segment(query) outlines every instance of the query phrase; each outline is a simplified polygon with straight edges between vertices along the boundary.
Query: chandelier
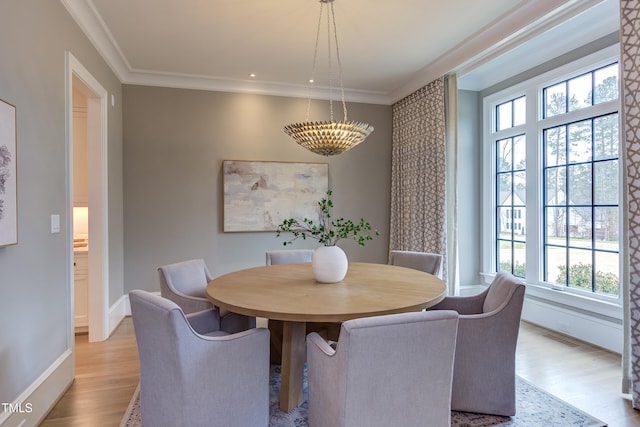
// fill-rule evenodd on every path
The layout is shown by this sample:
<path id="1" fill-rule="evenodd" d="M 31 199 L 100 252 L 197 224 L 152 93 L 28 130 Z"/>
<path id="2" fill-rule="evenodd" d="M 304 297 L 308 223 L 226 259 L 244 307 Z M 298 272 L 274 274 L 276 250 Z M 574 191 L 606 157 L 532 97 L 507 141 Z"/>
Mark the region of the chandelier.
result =
<path id="1" fill-rule="evenodd" d="M 325 3 L 328 4 L 327 17 L 327 27 L 329 34 L 333 28 L 333 34 L 338 70 L 338 74 L 343 112 L 343 121 L 334 121 L 333 101 L 332 97 L 333 89 L 331 74 L 331 57 L 332 51 L 330 33 L 328 39 L 329 65 L 329 98 L 330 120 L 322 122 L 313 122 L 309 120 L 311 100 L 311 92 L 308 101 L 306 122 L 296 123 L 285 126 L 284 131 L 300 145 L 314 153 L 327 156 L 339 154 L 349 150 L 359 144 L 374 130 L 373 126 L 362 122 L 348 121 L 342 76 L 342 71 L 333 4 L 333 0 L 320 0 L 320 14 L 318 20 L 312 75 L 310 81 L 310 92 L 313 85 L 318 51 L 318 46 L 324 7 Z"/>

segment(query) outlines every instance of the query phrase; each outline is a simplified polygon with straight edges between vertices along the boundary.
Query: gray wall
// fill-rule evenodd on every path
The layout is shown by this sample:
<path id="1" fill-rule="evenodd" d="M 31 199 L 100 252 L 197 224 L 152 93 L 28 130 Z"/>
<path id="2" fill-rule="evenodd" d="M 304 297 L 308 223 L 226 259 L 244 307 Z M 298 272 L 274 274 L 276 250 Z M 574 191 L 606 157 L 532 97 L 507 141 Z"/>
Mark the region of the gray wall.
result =
<path id="1" fill-rule="evenodd" d="M 470 286 L 482 284 L 482 280 L 479 274 L 481 261 L 479 256 L 481 223 L 482 214 L 481 209 L 481 170 L 482 156 L 481 99 L 478 92 L 470 91 L 458 91 L 458 233 L 459 245 L 458 249 L 459 261 L 459 281 L 461 286 Z"/>
<path id="2" fill-rule="evenodd" d="M 381 236 L 361 248 L 351 241 L 340 241 L 351 261 L 387 262 L 390 195 L 391 145 L 391 106 L 348 104 L 349 118 L 369 122 L 376 130 L 359 146 L 344 154 L 328 158 L 311 153 L 299 146 L 282 131 L 283 125 L 305 119 L 307 99 L 124 85 L 125 274 L 125 291 L 139 288 L 158 291 L 157 266 L 192 258 L 204 258 L 214 276 L 250 266 L 265 265 L 265 250 L 282 248 L 283 238 L 277 239 L 274 232 L 250 233 L 226 233 L 222 232 L 223 200 L 221 167 L 223 160 L 245 160 L 328 163 L 336 215 L 356 219 L 363 217 L 381 232 Z M 313 104 L 312 112 L 328 112 L 328 103 L 318 101 Z M 294 243 L 294 248 L 315 247 L 314 241 Z"/>
<path id="3" fill-rule="evenodd" d="M 70 265 L 66 262 L 70 247 L 67 240 L 66 170 L 65 111 L 65 51 L 69 50 L 117 100 L 121 100 L 121 85 L 66 11 L 59 1 L 21 0 L 0 2 L 0 98 L 17 106 L 18 233 L 19 245 L 0 249 L 0 402 L 12 402 L 65 351 L 72 340 L 68 318 L 70 298 Z M 110 252 L 111 302 L 122 293 L 122 167 L 121 154 L 122 134 L 121 109 L 119 101 L 115 108 L 109 107 L 109 221 L 111 244 Z M 61 234 L 50 234 L 50 214 L 61 214 Z"/>

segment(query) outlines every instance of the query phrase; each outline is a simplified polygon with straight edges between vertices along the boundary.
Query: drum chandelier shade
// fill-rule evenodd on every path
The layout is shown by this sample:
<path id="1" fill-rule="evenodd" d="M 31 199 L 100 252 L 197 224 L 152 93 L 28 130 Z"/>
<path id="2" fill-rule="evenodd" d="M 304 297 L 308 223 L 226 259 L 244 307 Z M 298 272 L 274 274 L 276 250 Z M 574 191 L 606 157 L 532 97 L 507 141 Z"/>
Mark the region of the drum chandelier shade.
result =
<path id="1" fill-rule="evenodd" d="M 329 5 L 327 13 L 327 27 L 329 32 L 333 31 L 335 51 L 338 67 L 338 73 L 343 111 L 343 121 L 335 121 L 333 115 L 333 101 L 331 97 L 333 90 L 331 75 L 331 38 L 328 36 L 329 66 L 329 83 L 330 97 L 329 101 L 330 111 L 330 121 L 314 122 L 309 120 L 311 100 L 311 92 L 309 97 L 307 109 L 307 117 L 305 122 L 291 124 L 284 127 L 284 131 L 293 138 L 303 147 L 317 154 L 328 156 L 339 154 L 347 151 L 359 144 L 374 130 L 373 126 L 362 122 L 354 121 L 348 121 L 342 76 L 342 72 L 333 4 L 333 0 L 320 0 L 320 9 L 313 62 L 313 69 L 309 85 L 313 86 L 322 18 L 325 3 Z"/>

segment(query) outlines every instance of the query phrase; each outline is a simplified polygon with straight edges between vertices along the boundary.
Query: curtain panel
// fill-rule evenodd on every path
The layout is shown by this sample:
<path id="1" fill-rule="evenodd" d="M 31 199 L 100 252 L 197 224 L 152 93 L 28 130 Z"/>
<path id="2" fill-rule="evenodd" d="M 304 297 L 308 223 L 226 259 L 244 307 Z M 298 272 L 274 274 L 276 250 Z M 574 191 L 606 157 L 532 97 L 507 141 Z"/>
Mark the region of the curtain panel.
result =
<path id="1" fill-rule="evenodd" d="M 624 258 L 623 276 L 621 282 L 624 301 L 625 322 L 625 342 L 623 356 L 623 392 L 632 394 L 633 407 L 640 410 L 640 100 L 638 89 L 640 85 L 640 24 L 640 0 L 620 0 L 620 57 L 622 113 L 622 133 L 623 147 L 622 152 L 626 175 L 626 199 L 624 204 L 626 208 L 626 217 L 624 221 L 624 240 L 627 251 Z"/>
<path id="2" fill-rule="evenodd" d="M 393 130 L 390 247 L 396 250 L 410 250 L 443 254 L 443 278 L 447 281 L 446 196 L 446 174 L 445 109 L 445 89 L 444 78 L 439 78 L 393 105 Z"/>
<path id="3" fill-rule="evenodd" d="M 458 171 L 458 96 L 457 75 L 450 74 L 445 77 L 445 126 L 446 150 L 446 184 L 447 202 L 446 210 L 447 232 L 447 253 L 446 251 L 449 295 L 459 295 L 460 285 L 459 281 L 458 246 L 458 187 L 457 183 Z"/>

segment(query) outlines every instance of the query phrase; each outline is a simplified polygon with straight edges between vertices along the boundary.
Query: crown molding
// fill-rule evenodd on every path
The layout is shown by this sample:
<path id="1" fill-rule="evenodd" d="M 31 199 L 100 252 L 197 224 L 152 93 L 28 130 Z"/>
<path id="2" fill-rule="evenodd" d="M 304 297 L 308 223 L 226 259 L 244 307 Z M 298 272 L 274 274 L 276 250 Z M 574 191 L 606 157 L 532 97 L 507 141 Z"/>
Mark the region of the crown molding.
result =
<path id="1" fill-rule="evenodd" d="M 454 71 L 462 76 L 477 67 L 485 64 L 530 40 L 566 22 L 572 18 L 608 0 L 574 0 L 568 2 L 545 15 L 540 17 L 529 25 L 524 27 L 501 42 L 494 45 L 477 55 L 458 65 Z"/>
<path id="2" fill-rule="evenodd" d="M 162 73 L 145 70 L 135 70 L 128 73 L 122 83 L 140 85 L 202 90 L 241 93 L 289 97 L 317 99 L 321 100 L 340 99 L 335 87 L 332 92 L 326 87 L 315 87 L 311 89 L 305 85 L 293 85 L 274 82 L 234 79 L 197 75 L 173 73 Z M 380 92 L 362 91 L 344 88 L 345 101 L 362 103 L 390 105 L 390 99 L 388 94 Z"/>
<path id="3" fill-rule="evenodd" d="M 600 3 L 605 0 L 539 0 L 535 1 L 523 0 L 512 9 L 459 44 L 454 48 L 430 63 L 419 71 L 409 80 L 404 85 L 390 93 L 390 99 L 394 103 L 409 95 L 434 80 L 451 72 L 461 74 L 487 62 L 544 32 L 564 22 L 574 16 Z"/>
<path id="4" fill-rule="evenodd" d="M 125 57 L 101 18 L 91 0 L 61 0 L 61 2 L 78 25 L 120 81 L 123 82 L 131 69 Z"/>
<path id="5" fill-rule="evenodd" d="M 497 57 L 578 14 L 606 0 L 522 0 L 513 8 L 414 74 L 404 85 L 388 93 L 354 90 L 345 88 L 345 100 L 351 102 L 390 105 L 409 95 L 434 80 L 450 72 L 462 74 Z M 60 0 L 64 6 L 112 70 L 122 84 L 129 84 L 266 95 L 309 98 L 309 88 L 305 86 L 271 82 L 222 78 L 218 77 L 138 70 L 132 68 L 98 13 L 92 0 Z M 310 98 L 326 100 L 331 99 L 328 88 L 314 88 Z"/>
<path id="6" fill-rule="evenodd" d="M 232 79 L 209 76 L 169 73 L 133 69 L 129 63 L 97 11 L 92 0 L 60 0 L 64 6 L 112 70 L 122 84 L 130 84 L 202 90 L 295 97 L 309 98 L 309 90 L 307 86 L 283 84 L 284 83 Z M 345 88 L 345 100 L 351 102 L 389 105 L 391 101 L 387 93 L 349 89 Z M 315 87 L 310 98 L 324 100 L 331 100 L 329 88 Z"/>

